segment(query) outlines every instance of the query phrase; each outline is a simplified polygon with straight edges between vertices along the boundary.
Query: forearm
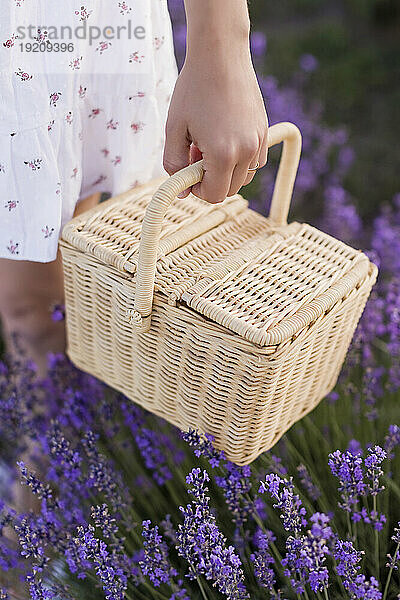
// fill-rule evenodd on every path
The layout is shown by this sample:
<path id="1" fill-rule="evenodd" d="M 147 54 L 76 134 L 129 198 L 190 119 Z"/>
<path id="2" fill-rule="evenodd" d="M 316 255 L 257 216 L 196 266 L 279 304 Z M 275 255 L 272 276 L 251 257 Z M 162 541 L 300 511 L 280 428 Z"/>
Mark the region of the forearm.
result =
<path id="1" fill-rule="evenodd" d="M 164 167 L 170 175 L 195 160 L 203 159 L 204 173 L 202 181 L 191 188 L 194 194 L 211 202 L 222 202 L 226 197 L 237 193 L 241 186 L 250 182 L 255 173 L 254 169 L 257 164 L 262 166 L 266 163 L 268 143 L 268 119 L 250 53 L 250 23 L 247 0 L 185 0 L 188 34 L 185 62 L 179 74 L 170 105 L 166 127 L 166 142 L 164 150 Z"/>
<path id="2" fill-rule="evenodd" d="M 234 60 L 237 55 L 248 57 L 250 51 L 249 46 L 250 22 L 247 4 L 247 0 L 185 0 L 188 33 L 187 40 L 187 59 L 192 60 L 200 59 L 213 61 L 220 60 Z"/>

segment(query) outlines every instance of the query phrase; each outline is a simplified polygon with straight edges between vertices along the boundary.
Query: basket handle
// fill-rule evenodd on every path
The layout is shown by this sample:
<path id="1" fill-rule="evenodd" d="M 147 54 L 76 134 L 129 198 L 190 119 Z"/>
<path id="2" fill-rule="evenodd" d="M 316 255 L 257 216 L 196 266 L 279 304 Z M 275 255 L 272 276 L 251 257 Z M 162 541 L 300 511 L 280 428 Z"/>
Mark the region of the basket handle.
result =
<path id="1" fill-rule="evenodd" d="M 168 208 L 179 193 L 201 181 L 204 174 L 203 159 L 180 170 L 163 182 L 153 196 L 145 212 L 142 228 L 139 250 L 134 310 L 127 311 L 131 323 L 141 332 L 147 332 L 150 328 L 158 247 L 163 219 Z M 289 122 L 282 122 L 268 127 L 268 147 L 284 142 L 273 194 L 269 218 L 278 226 L 286 225 L 294 183 L 296 177 L 301 151 L 301 134 L 297 126 Z"/>

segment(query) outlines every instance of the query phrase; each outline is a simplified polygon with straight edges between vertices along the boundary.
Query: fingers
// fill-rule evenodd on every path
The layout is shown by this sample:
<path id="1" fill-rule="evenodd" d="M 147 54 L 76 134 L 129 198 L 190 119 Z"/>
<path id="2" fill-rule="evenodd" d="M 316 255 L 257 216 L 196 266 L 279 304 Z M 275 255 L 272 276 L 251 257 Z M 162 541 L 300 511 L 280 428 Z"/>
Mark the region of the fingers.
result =
<path id="1" fill-rule="evenodd" d="M 259 137 L 255 135 L 253 138 L 242 143 L 240 151 L 240 159 L 238 160 L 233 172 L 231 183 L 228 195 L 230 196 L 236 194 L 244 184 L 249 174 L 248 169 L 256 164 L 258 159 L 260 143 Z"/>
<path id="2" fill-rule="evenodd" d="M 170 127 L 167 122 L 163 164 L 166 171 L 171 175 L 188 165 L 202 158 L 204 159 L 204 172 L 203 181 L 179 194 L 179 197 L 184 198 L 191 192 L 198 197 L 215 204 L 224 201 L 226 197 L 238 193 L 242 186 L 251 182 L 257 171 L 248 171 L 259 163 L 260 168 L 266 164 L 268 151 L 268 134 L 267 127 L 262 141 L 257 135 L 241 143 L 240 151 L 236 151 L 233 144 L 213 145 L 210 151 L 202 154 L 198 147 L 191 143 L 188 131 L 184 128 Z"/>
<path id="3" fill-rule="evenodd" d="M 163 165 L 168 174 L 171 175 L 188 165 L 190 161 L 190 141 L 186 127 L 183 124 L 183 120 L 177 123 L 172 124 L 167 119 L 166 134 L 163 157 Z M 188 189 L 181 197 L 186 197 L 189 193 Z"/>
<path id="4" fill-rule="evenodd" d="M 267 163 L 268 149 L 268 131 L 266 131 L 265 135 L 260 147 L 258 154 L 254 157 L 252 162 L 250 164 L 249 168 L 254 168 L 259 162 L 259 168 L 262 168 Z M 245 180 L 242 185 L 248 185 L 253 179 L 257 172 L 256 170 L 248 172 Z"/>
<path id="5" fill-rule="evenodd" d="M 268 128 L 265 133 L 265 135 L 261 145 L 260 152 L 259 156 L 260 168 L 265 166 L 267 164 L 268 154 Z"/>
<path id="6" fill-rule="evenodd" d="M 204 165 L 204 175 L 202 181 L 192 187 L 192 193 L 202 199 L 214 204 L 224 201 L 228 195 L 236 162 L 234 150 L 227 145 L 218 148 L 214 146 L 209 154 L 203 153 Z"/>

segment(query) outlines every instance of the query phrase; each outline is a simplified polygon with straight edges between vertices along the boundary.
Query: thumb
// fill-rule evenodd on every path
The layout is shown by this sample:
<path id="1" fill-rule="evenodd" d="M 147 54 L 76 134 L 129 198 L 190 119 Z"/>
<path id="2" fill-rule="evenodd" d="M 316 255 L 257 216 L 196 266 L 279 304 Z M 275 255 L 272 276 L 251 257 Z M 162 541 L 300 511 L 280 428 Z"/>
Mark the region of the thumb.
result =
<path id="1" fill-rule="evenodd" d="M 166 131 L 166 135 L 163 158 L 163 165 L 168 174 L 171 175 L 190 164 L 190 141 L 187 129 L 183 122 L 179 124 L 176 123 L 172 124 L 167 119 Z M 185 197 L 189 194 L 189 190 L 186 190 L 184 194 L 179 197 Z"/>

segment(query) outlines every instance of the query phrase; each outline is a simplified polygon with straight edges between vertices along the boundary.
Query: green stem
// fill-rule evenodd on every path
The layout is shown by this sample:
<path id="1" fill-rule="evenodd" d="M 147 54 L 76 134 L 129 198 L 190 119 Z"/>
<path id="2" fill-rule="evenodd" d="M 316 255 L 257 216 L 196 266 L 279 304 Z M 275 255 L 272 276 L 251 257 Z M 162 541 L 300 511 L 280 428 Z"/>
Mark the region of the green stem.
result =
<path id="1" fill-rule="evenodd" d="M 379 582 L 380 563 L 379 558 L 379 533 L 377 529 L 374 530 L 375 538 L 375 561 L 376 577 Z M 373 497 L 373 509 L 376 516 L 377 514 L 377 497 L 375 494 Z"/>
<path id="2" fill-rule="evenodd" d="M 196 579 L 200 590 L 203 598 L 204 600 L 208 600 L 208 599 L 207 595 L 205 591 L 202 583 L 200 577 L 196 576 Z"/>
<path id="3" fill-rule="evenodd" d="M 393 569 L 394 567 L 392 566 L 389 571 L 387 578 L 383 596 L 382 600 L 386 600 L 392 575 Z M 399 542 L 396 547 L 394 555 L 394 559 L 395 559 L 400 548 L 400 542 Z"/>
<path id="4" fill-rule="evenodd" d="M 353 535 L 351 523 L 350 519 L 350 515 L 348 511 L 346 511 L 346 516 L 348 529 L 350 536 L 351 539 L 353 539 Z"/>

